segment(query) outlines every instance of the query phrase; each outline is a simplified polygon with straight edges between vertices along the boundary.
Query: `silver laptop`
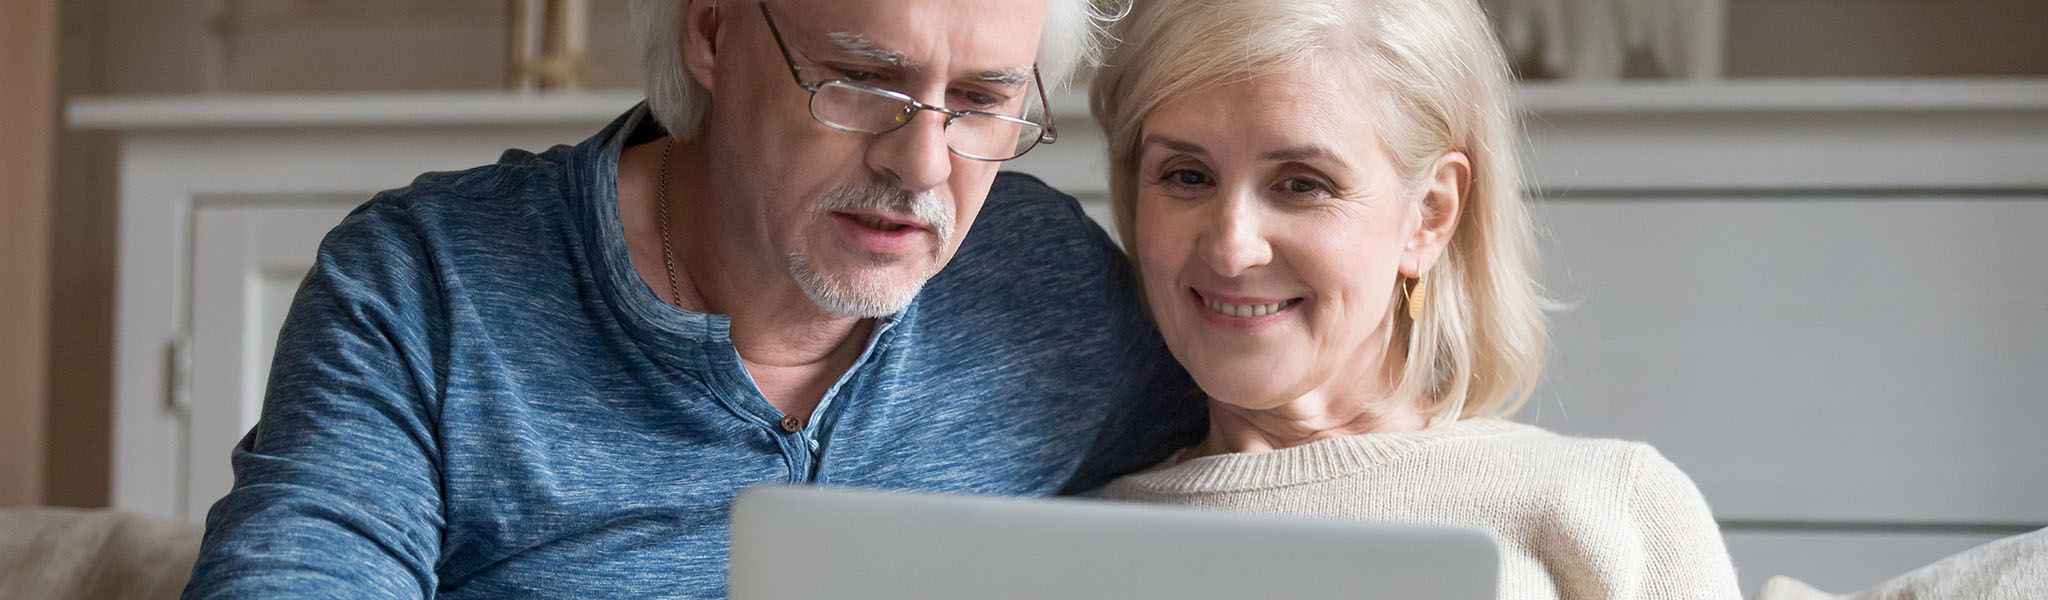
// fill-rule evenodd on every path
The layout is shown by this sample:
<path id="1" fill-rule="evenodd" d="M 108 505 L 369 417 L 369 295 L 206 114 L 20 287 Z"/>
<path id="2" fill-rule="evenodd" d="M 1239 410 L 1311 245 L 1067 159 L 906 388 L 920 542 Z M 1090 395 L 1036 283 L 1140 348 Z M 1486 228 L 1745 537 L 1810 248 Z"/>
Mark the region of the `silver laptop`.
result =
<path id="1" fill-rule="evenodd" d="M 734 600 L 1081 599 L 1240 600 L 1275 598 L 1334 598 L 1474 600 L 1494 599 L 1499 556 L 1490 537 L 1481 530 L 1460 527 L 1386 524 L 1233 513 L 1085 500 L 1043 500 L 925 495 L 768 485 L 744 490 L 733 505 L 729 598 Z"/>

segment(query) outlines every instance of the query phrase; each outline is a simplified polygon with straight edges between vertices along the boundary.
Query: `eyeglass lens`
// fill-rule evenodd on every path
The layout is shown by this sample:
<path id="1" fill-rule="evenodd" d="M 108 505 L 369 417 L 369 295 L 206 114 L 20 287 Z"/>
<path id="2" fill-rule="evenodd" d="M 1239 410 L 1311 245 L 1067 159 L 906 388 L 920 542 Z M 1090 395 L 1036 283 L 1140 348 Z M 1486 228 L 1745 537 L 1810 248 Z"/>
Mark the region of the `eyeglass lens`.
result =
<path id="1" fill-rule="evenodd" d="M 828 80 L 817 87 L 809 107 L 813 116 L 826 125 L 853 132 L 876 134 L 894 130 L 911 120 L 919 110 L 890 92 Z M 969 158 L 985 160 L 1006 160 L 1023 154 L 1039 141 L 1043 127 L 1033 122 L 983 113 L 966 113 L 952 118 L 945 129 L 946 142 L 951 150 Z"/>

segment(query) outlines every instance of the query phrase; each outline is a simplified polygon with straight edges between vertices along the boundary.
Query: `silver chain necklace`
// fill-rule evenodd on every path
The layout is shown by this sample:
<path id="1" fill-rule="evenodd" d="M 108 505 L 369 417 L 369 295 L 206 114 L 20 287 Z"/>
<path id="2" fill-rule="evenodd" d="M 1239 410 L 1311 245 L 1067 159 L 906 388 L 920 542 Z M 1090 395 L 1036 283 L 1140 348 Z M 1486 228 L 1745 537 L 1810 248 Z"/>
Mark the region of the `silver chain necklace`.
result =
<path id="1" fill-rule="evenodd" d="M 657 193 L 658 197 L 657 204 L 660 223 L 663 255 L 671 294 L 671 301 L 677 308 L 684 308 L 679 292 L 670 236 L 670 223 L 666 190 L 666 179 L 670 155 L 675 141 L 671 138 L 665 142 L 658 179 Z"/>

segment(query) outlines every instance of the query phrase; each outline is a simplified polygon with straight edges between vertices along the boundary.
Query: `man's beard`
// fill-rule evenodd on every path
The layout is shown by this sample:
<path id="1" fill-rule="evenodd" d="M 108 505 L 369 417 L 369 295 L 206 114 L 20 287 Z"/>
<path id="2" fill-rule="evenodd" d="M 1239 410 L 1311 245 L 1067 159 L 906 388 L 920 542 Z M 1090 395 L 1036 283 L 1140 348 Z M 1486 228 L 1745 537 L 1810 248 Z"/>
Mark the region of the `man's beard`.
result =
<path id="1" fill-rule="evenodd" d="M 943 263 L 938 254 L 951 235 L 954 224 L 952 216 L 933 191 L 912 193 L 876 180 L 870 180 L 862 184 L 846 184 L 833 189 L 810 209 L 810 218 L 831 219 L 830 212 L 882 212 L 912 215 L 930 229 L 936 240 L 930 268 L 907 285 L 892 286 L 887 282 L 861 276 L 859 268 L 850 273 L 827 273 L 819 271 L 806 256 L 807 245 L 791 252 L 788 258 L 789 272 L 807 297 L 826 311 L 846 316 L 864 318 L 882 317 L 897 313 L 907 306 Z"/>

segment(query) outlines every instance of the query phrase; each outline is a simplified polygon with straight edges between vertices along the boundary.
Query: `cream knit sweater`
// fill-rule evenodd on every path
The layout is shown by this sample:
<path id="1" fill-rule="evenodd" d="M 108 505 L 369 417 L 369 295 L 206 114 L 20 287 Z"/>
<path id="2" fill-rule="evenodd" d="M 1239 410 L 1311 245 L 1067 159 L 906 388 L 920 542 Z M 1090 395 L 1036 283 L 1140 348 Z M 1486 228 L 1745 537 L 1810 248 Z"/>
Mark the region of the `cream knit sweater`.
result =
<path id="1" fill-rule="evenodd" d="M 1676 466 L 1644 443 L 1564 437 L 1529 425 L 1494 419 L 1471 419 L 1414 432 L 1345 436 L 1269 452 L 1210 456 L 1169 463 L 1114 481 L 1100 493 L 1106 498 L 1220 509 L 1384 521 L 1461 524 L 1492 532 L 1501 553 L 1500 599 L 1740 598 L 1735 577 L 1723 540 L 1700 492 Z"/>

